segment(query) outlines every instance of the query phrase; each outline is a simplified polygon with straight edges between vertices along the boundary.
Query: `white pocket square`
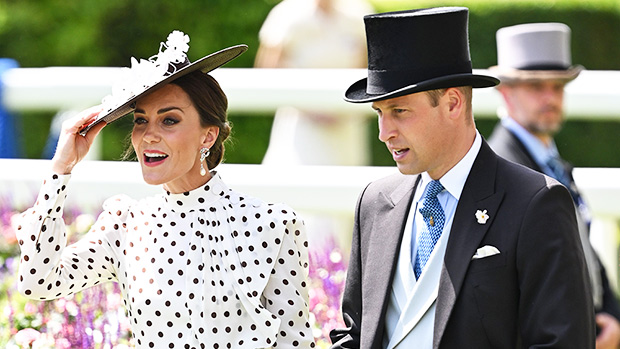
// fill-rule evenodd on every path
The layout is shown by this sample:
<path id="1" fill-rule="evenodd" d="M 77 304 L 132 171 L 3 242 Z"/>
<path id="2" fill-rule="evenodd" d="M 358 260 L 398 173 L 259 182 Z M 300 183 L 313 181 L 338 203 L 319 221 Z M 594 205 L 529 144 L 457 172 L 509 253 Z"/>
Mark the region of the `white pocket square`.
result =
<path id="1" fill-rule="evenodd" d="M 479 259 L 487 257 L 498 254 L 500 254 L 500 251 L 495 247 L 490 245 L 486 245 L 478 249 L 472 258 L 472 260 Z"/>

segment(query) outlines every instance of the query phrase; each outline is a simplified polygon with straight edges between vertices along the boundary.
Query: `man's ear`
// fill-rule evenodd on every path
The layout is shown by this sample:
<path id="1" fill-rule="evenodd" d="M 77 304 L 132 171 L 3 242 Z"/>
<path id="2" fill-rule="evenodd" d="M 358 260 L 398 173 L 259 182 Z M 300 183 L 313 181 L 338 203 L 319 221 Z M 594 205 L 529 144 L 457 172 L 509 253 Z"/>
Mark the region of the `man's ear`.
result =
<path id="1" fill-rule="evenodd" d="M 204 136 L 203 134 L 202 144 L 204 147 L 211 148 L 216 141 L 219 134 L 219 128 L 216 126 L 209 126 L 204 129 Z"/>
<path id="2" fill-rule="evenodd" d="M 448 88 L 444 96 L 447 100 L 447 107 L 450 114 L 454 116 L 459 116 L 464 108 L 465 110 L 466 104 L 465 96 L 459 88 Z"/>

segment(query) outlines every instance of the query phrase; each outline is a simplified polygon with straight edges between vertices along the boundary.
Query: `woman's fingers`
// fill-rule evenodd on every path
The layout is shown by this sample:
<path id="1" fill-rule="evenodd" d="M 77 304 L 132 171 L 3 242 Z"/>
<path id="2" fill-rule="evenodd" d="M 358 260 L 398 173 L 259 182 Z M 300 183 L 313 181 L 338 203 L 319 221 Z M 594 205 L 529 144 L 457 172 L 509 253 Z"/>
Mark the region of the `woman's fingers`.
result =
<path id="1" fill-rule="evenodd" d="M 95 121 L 102 109 L 101 104 L 84 110 L 74 117 L 66 121 L 66 129 L 64 123 L 63 126 L 68 133 L 72 134 L 76 134 L 84 127 Z"/>
<path id="2" fill-rule="evenodd" d="M 74 117 L 67 120 L 63 123 L 57 146 L 56 152 L 54 156 L 52 166 L 54 171 L 61 174 L 66 174 L 70 173 L 73 167 L 86 156 L 96 136 L 105 125 L 105 123 L 101 123 L 93 127 L 89 133 L 85 136 L 81 136 L 79 133 L 83 126 L 93 122 L 101 111 L 101 106 L 96 106 L 84 110 Z"/>
<path id="3" fill-rule="evenodd" d="M 101 122 L 91 128 L 84 136 L 87 141 L 91 145 L 96 137 L 99 133 L 107 124 L 108 123 L 102 122 Z"/>

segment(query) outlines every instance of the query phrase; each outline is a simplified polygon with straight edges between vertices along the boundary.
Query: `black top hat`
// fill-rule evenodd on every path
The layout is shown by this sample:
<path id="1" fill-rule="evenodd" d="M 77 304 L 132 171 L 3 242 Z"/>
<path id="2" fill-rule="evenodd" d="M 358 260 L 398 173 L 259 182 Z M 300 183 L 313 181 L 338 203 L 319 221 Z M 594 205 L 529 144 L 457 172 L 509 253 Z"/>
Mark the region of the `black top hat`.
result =
<path id="1" fill-rule="evenodd" d="M 356 103 L 376 101 L 434 89 L 462 86 L 489 87 L 497 85 L 500 80 L 490 76 L 472 74 L 472 65 L 470 57 L 468 39 L 468 9 L 464 7 L 442 7 L 436 8 L 384 13 L 364 16 L 366 29 L 368 52 L 368 78 L 357 81 L 345 93 L 345 101 Z"/>
<path id="2" fill-rule="evenodd" d="M 166 43 L 161 42 L 159 53 L 146 60 L 138 61 L 132 58 L 131 69 L 125 68 L 121 77 L 112 88 L 112 94 L 104 97 L 102 105 L 103 109 L 94 121 L 81 129 L 80 134 L 85 135 L 92 127 L 101 122 L 110 123 L 134 111 L 136 100 L 145 95 L 181 77 L 198 70 L 205 74 L 231 61 L 246 51 L 248 47 L 242 44 L 226 48 L 206 56 L 194 62 L 190 62 L 186 54 L 188 48 L 189 36 L 179 31 L 174 30 L 168 37 Z"/>

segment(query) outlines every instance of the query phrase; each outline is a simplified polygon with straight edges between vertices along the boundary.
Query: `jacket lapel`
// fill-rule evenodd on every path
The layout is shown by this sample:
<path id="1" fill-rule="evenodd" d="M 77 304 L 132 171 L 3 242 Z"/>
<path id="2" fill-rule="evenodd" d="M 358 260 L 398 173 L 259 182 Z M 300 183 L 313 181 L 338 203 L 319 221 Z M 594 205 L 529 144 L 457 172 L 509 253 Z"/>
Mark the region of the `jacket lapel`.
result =
<path id="1" fill-rule="evenodd" d="M 385 322 L 385 314 L 391 290 L 391 284 L 397 266 L 399 253 L 405 222 L 412 198 L 419 176 L 403 176 L 403 180 L 393 192 L 382 193 L 381 199 L 376 202 L 376 215 L 368 242 L 368 253 L 362 285 L 369 285 L 363 289 L 364 303 L 370 305 L 363 308 L 365 322 L 364 329 L 368 335 L 363 337 L 374 339 L 372 348 L 382 343 L 382 333 Z"/>
<path id="2" fill-rule="evenodd" d="M 497 163 L 497 156 L 492 152 L 487 143 L 483 140 L 481 149 L 474 163 L 464 186 L 455 214 L 444 260 L 444 264 L 441 272 L 435 319 L 433 347 L 438 348 L 440 342 L 455 302 L 458 296 L 470 262 L 486 232 L 491 225 L 505 193 L 495 190 L 495 178 Z M 489 218 L 485 224 L 478 223 L 475 215 L 477 210 L 486 210 Z"/>

